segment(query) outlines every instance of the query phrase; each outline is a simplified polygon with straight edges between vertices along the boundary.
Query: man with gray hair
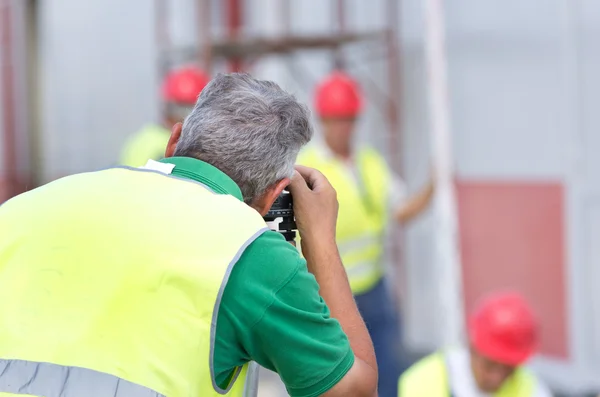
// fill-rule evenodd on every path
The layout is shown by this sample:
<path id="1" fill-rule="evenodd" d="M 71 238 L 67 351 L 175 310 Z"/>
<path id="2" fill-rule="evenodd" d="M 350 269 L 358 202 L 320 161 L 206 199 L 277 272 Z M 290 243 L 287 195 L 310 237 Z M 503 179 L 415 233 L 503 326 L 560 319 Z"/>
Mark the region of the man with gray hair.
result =
<path id="1" fill-rule="evenodd" d="M 299 149 L 312 138 L 308 109 L 274 83 L 257 80 L 245 74 L 219 75 L 205 87 L 189 117 L 174 126 L 162 161 L 150 161 L 142 168 L 121 167 L 67 177 L 11 199 L 0 208 L 0 393 L 54 396 L 128 397 L 240 396 L 251 394 L 246 379 L 248 363 L 254 361 L 278 373 L 292 396 L 376 396 L 377 368 L 371 340 L 356 307 L 335 242 L 337 201 L 334 189 L 317 170 L 294 166 Z M 262 218 L 285 187 L 291 191 L 305 259 L 277 233 L 269 230 Z"/>

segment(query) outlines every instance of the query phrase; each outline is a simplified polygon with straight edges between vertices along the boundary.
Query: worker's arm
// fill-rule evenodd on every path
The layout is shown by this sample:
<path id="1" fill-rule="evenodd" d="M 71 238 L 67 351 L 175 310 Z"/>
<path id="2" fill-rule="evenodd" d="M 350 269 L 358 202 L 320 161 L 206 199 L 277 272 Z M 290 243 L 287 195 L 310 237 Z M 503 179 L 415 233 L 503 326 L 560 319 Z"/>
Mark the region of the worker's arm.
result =
<path id="1" fill-rule="evenodd" d="M 289 188 L 294 198 L 294 210 L 299 231 L 302 238 L 302 250 L 307 262 L 308 269 L 314 276 L 320 288 L 320 293 L 329 308 L 332 317 L 338 320 L 350 343 L 355 359 L 353 366 L 339 382 L 324 395 L 329 397 L 344 396 L 377 396 L 377 366 L 372 343 L 366 327 L 359 313 L 350 289 L 346 273 L 341 261 L 335 240 L 338 205 L 335 191 L 324 176 L 319 171 L 306 167 L 299 166 Z"/>
<path id="2" fill-rule="evenodd" d="M 349 340 L 355 359 L 353 366 L 339 383 L 322 396 L 328 397 L 347 396 L 376 396 L 378 372 L 376 360 L 371 340 L 366 327 L 357 309 L 335 242 L 330 242 L 314 240 L 310 242 L 303 238 L 303 252 L 307 260 L 309 271 L 314 274 L 320 287 L 320 291 L 331 312 L 331 316 L 339 321 Z"/>
<path id="3" fill-rule="evenodd" d="M 435 185 L 434 178 L 431 177 L 426 186 L 421 190 L 407 199 L 402 201 L 395 210 L 394 217 L 399 223 L 407 223 L 423 212 L 430 204 L 435 191 Z"/>
<path id="4" fill-rule="evenodd" d="M 329 309 L 319 294 L 319 286 L 298 251 L 277 232 L 267 231 L 248 246 L 234 267 L 225 289 L 218 316 L 215 343 L 214 366 L 217 385 L 225 388 L 231 378 L 232 371 L 252 359 L 263 367 L 277 372 L 292 397 L 315 397 L 325 394 L 348 373 L 355 361 L 348 339 L 337 320 L 331 317 Z"/>

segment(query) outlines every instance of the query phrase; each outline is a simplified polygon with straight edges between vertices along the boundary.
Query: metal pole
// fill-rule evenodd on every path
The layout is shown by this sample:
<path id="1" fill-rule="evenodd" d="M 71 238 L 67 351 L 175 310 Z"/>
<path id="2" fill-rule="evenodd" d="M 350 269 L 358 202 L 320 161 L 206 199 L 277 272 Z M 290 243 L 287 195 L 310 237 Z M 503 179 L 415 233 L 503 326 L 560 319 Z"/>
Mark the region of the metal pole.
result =
<path id="1" fill-rule="evenodd" d="M 429 108 L 432 150 L 436 174 L 436 192 L 434 209 L 435 225 L 434 269 L 436 276 L 435 280 L 437 295 L 437 314 L 439 326 L 439 344 L 445 346 L 461 342 L 464 316 L 463 309 L 461 266 L 458 248 L 458 230 L 457 209 L 453 173 L 452 145 L 445 45 L 443 0 L 425 0 L 425 47 L 427 76 L 429 93 Z"/>
<path id="2" fill-rule="evenodd" d="M 157 67 L 159 81 L 162 81 L 171 67 L 171 50 L 168 19 L 168 7 L 167 0 L 155 0 L 154 4 L 155 8 L 155 16 L 154 20 L 155 24 L 155 40 L 158 54 Z M 159 95 L 159 105 L 158 107 L 159 111 L 160 123 L 163 123 L 166 113 L 166 105 Z"/>
<path id="3" fill-rule="evenodd" d="M 286 37 L 290 36 L 292 29 L 291 6 L 291 0 L 280 0 L 284 2 L 281 8 L 281 15 L 282 13 L 281 20 L 285 23 L 283 24 L 284 30 L 284 34 Z"/>
<path id="4" fill-rule="evenodd" d="M 389 143 L 393 169 L 403 177 L 403 168 L 401 159 L 402 149 L 402 138 L 399 112 L 401 108 L 401 100 L 402 96 L 401 87 L 401 67 L 399 59 L 398 37 L 399 15 L 399 0 L 388 0 L 386 10 L 388 22 L 388 28 L 386 32 L 386 41 L 389 55 L 388 66 L 389 99 L 387 102 L 387 111 L 389 123 Z"/>
<path id="5" fill-rule="evenodd" d="M 585 252 L 588 248 L 583 236 L 587 231 L 582 227 L 584 214 L 589 213 L 582 208 L 585 204 L 594 202 L 590 187 L 593 176 L 587 174 L 586 153 L 586 132 L 583 124 L 586 114 L 584 90 L 583 50 L 582 46 L 584 42 L 583 5 L 581 0 L 563 0 L 560 5 L 562 18 L 561 45 L 563 73 L 562 98 L 564 105 L 565 124 L 563 128 L 569 132 L 569 141 L 564 149 L 568 156 L 570 169 L 566 182 L 568 189 L 567 200 L 577 204 L 567 206 L 566 212 L 568 229 L 572 229 L 567 234 L 568 243 L 575 256 L 571 256 L 574 266 L 569 268 L 567 277 L 570 294 L 570 303 L 567 310 L 570 314 L 569 329 L 571 336 L 571 355 L 570 364 L 581 365 L 578 363 L 600 363 L 600 336 L 590 324 L 600 324 L 600 315 L 595 308 L 599 307 L 600 299 L 595 291 L 596 281 L 589 284 L 589 280 L 599 280 L 600 274 L 595 266 L 584 266 L 585 261 L 577 259 L 577 252 Z"/>
<path id="6" fill-rule="evenodd" d="M 155 0 L 154 4 L 155 6 L 155 16 L 154 20 L 155 24 L 155 38 L 158 54 L 158 65 L 159 75 L 161 78 L 166 74 L 170 67 L 170 59 L 169 59 L 171 47 L 169 30 L 168 17 L 169 14 L 167 0 Z"/>
<path id="7" fill-rule="evenodd" d="M 337 0 L 335 10 L 335 19 L 334 23 L 337 24 L 337 29 L 339 35 L 343 34 L 346 30 L 345 2 L 344 0 Z M 343 57 L 343 53 L 342 48 L 338 46 L 334 51 L 334 69 L 344 69 L 346 65 Z"/>
<path id="8" fill-rule="evenodd" d="M 337 11 L 337 21 L 338 29 L 340 33 L 344 32 L 346 28 L 345 7 L 345 1 L 343 0 L 337 0 L 337 5 L 336 3 Z"/>
<path id="9" fill-rule="evenodd" d="M 229 36 L 230 40 L 234 41 L 239 39 L 240 35 L 240 31 L 242 27 L 242 4 L 241 0 L 227 0 L 227 23 Z M 230 59 L 229 63 L 230 71 L 234 72 L 238 72 L 242 70 L 242 60 L 239 56 L 235 56 Z"/>
<path id="10" fill-rule="evenodd" d="M 385 9 L 387 20 L 386 39 L 388 58 L 387 66 L 388 78 L 388 92 L 385 111 L 388 121 L 388 141 L 391 166 L 395 173 L 404 178 L 402 156 L 403 152 L 402 133 L 400 118 L 402 93 L 401 86 L 401 68 L 399 56 L 398 39 L 400 20 L 399 16 L 400 0 L 387 0 Z M 405 301 L 404 296 L 406 276 L 407 272 L 404 260 L 402 239 L 403 237 L 400 228 L 392 228 L 392 238 L 396 242 L 390 250 L 391 258 L 398 268 L 396 272 L 396 284 L 403 287 L 395 289 L 399 292 L 395 296 L 398 303 L 398 307 L 402 308 Z"/>
<path id="11" fill-rule="evenodd" d="M 198 17 L 199 32 L 202 50 L 199 54 L 199 62 L 204 66 L 204 70 L 208 73 L 212 75 L 212 13 L 211 0 L 199 0 L 198 9 L 199 14 Z"/>
<path id="12" fill-rule="evenodd" d="M 3 165 L 6 185 L 5 194 L 0 196 L 0 202 L 11 197 L 17 193 L 17 163 L 16 150 L 15 89 L 14 85 L 16 79 L 14 67 L 13 36 L 12 32 L 14 27 L 12 18 L 13 8 L 12 0 L 4 0 L 0 5 L 0 40 L 1 82 L 1 94 L 3 106 L 3 123 L 2 127 L 4 136 L 3 143 L 4 160 Z"/>

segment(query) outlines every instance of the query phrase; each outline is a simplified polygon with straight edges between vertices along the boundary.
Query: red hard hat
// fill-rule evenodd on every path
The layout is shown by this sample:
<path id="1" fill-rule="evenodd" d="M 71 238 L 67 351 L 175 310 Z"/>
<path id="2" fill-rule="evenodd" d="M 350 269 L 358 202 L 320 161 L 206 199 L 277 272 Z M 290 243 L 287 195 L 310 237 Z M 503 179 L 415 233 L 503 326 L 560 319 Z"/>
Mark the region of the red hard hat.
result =
<path id="1" fill-rule="evenodd" d="M 169 102 L 188 105 L 194 105 L 200 93 L 210 80 L 209 76 L 200 69 L 193 67 L 183 67 L 169 72 L 165 78 L 162 87 L 162 94 L 164 102 Z"/>
<path id="2" fill-rule="evenodd" d="M 357 83 L 353 78 L 341 71 L 334 72 L 318 85 L 315 98 L 315 107 L 317 112 L 320 117 L 356 117 L 360 112 L 362 108 L 362 101 L 359 87 Z"/>
<path id="3" fill-rule="evenodd" d="M 522 296 L 516 293 L 501 293 L 490 296 L 482 301 L 469 319 L 469 337 L 473 348 L 482 355 L 490 359 L 507 365 L 518 366 L 525 362 L 536 350 L 538 339 L 538 328 L 536 319 L 528 304 Z"/>

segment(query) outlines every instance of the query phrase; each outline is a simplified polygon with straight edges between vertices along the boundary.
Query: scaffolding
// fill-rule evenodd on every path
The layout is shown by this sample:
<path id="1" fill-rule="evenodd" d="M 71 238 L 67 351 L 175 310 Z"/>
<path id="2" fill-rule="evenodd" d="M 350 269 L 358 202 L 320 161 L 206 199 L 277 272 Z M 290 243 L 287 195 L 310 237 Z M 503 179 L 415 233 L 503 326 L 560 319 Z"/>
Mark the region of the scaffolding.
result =
<path id="1" fill-rule="evenodd" d="M 305 81 L 308 74 L 299 64 L 294 62 L 294 56 L 297 52 L 316 50 L 330 50 L 333 68 L 346 69 L 352 66 L 352 60 L 344 56 L 343 48 L 349 45 L 359 43 L 379 43 L 384 45 L 385 51 L 383 59 L 386 63 L 387 75 L 385 85 L 387 93 L 376 85 L 373 80 L 367 77 L 363 78 L 363 86 L 370 99 L 381 112 L 386 125 L 388 146 L 392 167 L 397 173 L 402 174 L 402 165 L 400 161 L 401 144 L 400 111 L 401 102 L 399 48 L 398 37 L 400 2 L 396 0 L 385 0 L 385 25 L 377 31 L 356 33 L 348 28 L 346 22 L 346 0 L 331 0 L 334 11 L 334 22 L 337 27 L 336 32 L 329 34 L 295 35 L 291 30 L 292 23 L 291 0 L 283 0 L 279 12 L 279 17 L 287 29 L 276 37 L 249 37 L 240 33 L 244 26 L 243 11 L 249 2 L 242 0 L 225 0 L 218 3 L 222 8 L 224 20 L 214 21 L 214 3 L 210 0 L 196 0 L 198 45 L 184 48 L 174 46 L 169 35 L 168 18 L 168 0 L 155 0 L 156 19 L 155 23 L 157 46 L 159 50 L 159 69 L 161 76 L 178 62 L 182 63 L 193 61 L 210 73 L 214 71 L 216 61 L 221 60 L 227 62 L 229 71 L 249 71 L 257 60 L 265 56 L 279 55 L 288 59 L 282 63 L 293 69 L 296 77 L 303 86 L 309 86 L 311 82 Z M 226 27 L 226 34 L 222 37 L 218 37 L 211 31 L 216 21 Z"/>

